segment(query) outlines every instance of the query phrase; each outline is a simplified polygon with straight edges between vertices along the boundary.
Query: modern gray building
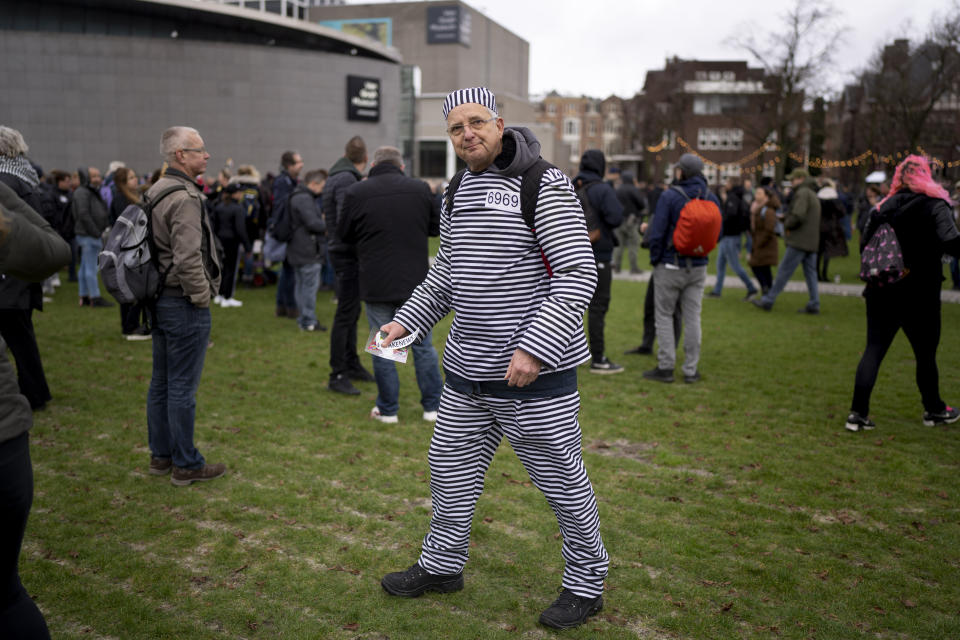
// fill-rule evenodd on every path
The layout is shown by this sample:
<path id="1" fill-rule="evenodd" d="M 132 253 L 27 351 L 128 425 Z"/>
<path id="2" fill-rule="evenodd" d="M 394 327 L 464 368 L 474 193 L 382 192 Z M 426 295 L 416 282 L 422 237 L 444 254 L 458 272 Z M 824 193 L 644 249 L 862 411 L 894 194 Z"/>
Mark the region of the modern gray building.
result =
<path id="1" fill-rule="evenodd" d="M 46 169 L 70 170 L 89 165 L 105 168 L 110 161 L 121 160 L 142 174 L 160 166 L 159 141 L 162 130 L 174 124 L 198 128 L 211 155 L 211 172 L 232 159 L 235 164 L 253 164 L 263 173 L 277 170 L 281 153 L 288 148 L 300 151 L 308 168 L 328 167 L 343 154 L 344 143 L 353 135 L 362 135 L 370 149 L 400 141 L 401 57 L 395 48 L 292 17 L 237 6 L 192 0 L 0 0 L 0 76 L 5 80 L 0 95 L 0 123 L 20 130 L 30 148 L 29 156 Z"/>
<path id="2" fill-rule="evenodd" d="M 460 88 L 480 85 L 488 87 L 497 94 L 499 112 L 509 126 L 526 126 L 532 129 L 543 145 L 542 155 L 548 160 L 554 161 L 554 132 L 549 124 L 537 123 L 536 107 L 529 99 L 529 43 L 464 2 L 457 0 L 437 0 L 426 2 L 392 2 L 388 3 L 310 6 L 307 16 L 309 21 L 396 48 L 413 79 L 403 85 L 413 87 L 416 107 L 412 118 L 403 122 L 401 133 L 404 155 L 413 160 L 415 174 L 424 177 L 442 178 L 451 176 L 463 164 L 456 157 L 446 132 L 441 110 L 443 100 L 450 91 Z M 253 0 L 218 0 L 223 1 L 257 1 Z"/>

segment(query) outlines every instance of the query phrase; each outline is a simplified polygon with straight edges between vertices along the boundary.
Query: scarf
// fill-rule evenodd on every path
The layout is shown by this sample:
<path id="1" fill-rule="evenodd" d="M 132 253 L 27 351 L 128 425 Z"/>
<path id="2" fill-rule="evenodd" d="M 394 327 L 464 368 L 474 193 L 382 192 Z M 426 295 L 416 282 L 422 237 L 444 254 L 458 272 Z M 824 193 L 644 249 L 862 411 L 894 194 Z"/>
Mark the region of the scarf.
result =
<path id="1" fill-rule="evenodd" d="M 40 181 L 36 172 L 33 167 L 24 155 L 21 154 L 14 157 L 9 157 L 0 155 L 0 173 L 6 173 L 15 176 L 27 183 L 33 188 L 37 187 Z"/>

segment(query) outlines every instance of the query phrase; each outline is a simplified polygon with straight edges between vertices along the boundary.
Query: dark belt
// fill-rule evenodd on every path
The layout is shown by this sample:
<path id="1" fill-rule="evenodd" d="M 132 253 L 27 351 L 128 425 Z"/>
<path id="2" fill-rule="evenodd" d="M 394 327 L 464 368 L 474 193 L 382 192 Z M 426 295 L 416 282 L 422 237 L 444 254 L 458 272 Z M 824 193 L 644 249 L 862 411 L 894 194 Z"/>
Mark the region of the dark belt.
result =
<path id="1" fill-rule="evenodd" d="M 185 297 L 185 293 L 181 287 L 177 285 L 178 286 L 165 286 L 161 292 L 161 296 L 176 297 Z"/>
<path id="2" fill-rule="evenodd" d="M 535 398 L 556 397 L 569 394 L 577 391 L 577 371 L 575 367 L 566 370 L 549 373 L 542 373 L 531 383 L 523 387 L 509 386 L 507 380 L 487 381 L 472 381 L 449 371 L 445 370 L 445 384 L 459 392 L 472 395 L 487 395 L 499 398 L 512 399 L 528 399 Z"/>

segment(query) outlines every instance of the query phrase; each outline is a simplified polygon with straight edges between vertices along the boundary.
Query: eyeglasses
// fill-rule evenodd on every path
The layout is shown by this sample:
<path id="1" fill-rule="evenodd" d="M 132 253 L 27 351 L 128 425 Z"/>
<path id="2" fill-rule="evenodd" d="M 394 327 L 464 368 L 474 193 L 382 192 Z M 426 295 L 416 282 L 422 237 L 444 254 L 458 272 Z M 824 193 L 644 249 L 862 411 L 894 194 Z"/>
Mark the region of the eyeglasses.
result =
<path id="1" fill-rule="evenodd" d="M 496 116 L 486 119 L 475 118 L 468 121 L 467 125 L 474 131 L 478 131 L 482 129 L 485 124 L 497 119 L 497 115 Z M 464 133 L 464 124 L 456 124 L 447 129 L 448 134 L 453 137 L 458 137 Z"/>
<path id="2" fill-rule="evenodd" d="M 206 154 L 207 152 L 205 148 L 184 148 L 180 150 L 186 152 L 195 152 L 201 154 Z"/>

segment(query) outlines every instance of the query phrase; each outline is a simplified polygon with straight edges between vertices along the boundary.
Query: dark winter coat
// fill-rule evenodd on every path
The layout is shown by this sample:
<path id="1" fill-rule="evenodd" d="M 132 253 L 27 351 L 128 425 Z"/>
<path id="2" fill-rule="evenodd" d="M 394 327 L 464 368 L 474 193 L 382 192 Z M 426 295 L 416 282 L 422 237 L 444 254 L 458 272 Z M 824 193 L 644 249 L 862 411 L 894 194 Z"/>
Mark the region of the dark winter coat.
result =
<path id="1" fill-rule="evenodd" d="M 752 212 L 751 217 L 750 230 L 752 234 L 753 242 L 748 265 L 752 267 L 765 266 L 776 266 L 779 261 L 779 242 L 775 231 L 777 221 L 776 210 L 768 206 L 754 208 L 759 209 Z"/>
<path id="2" fill-rule="evenodd" d="M 825 188 L 818 191 L 818 198 L 820 202 L 821 213 L 820 222 L 820 236 L 818 252 L 822 257 L 829 258 L 845 256 L 849 254 L 842 220 L 846 213 L 845 209 L 835 189 Z"/>
<path id="3" fill-rule="evenodd" d="M 742 187 L 737 187 L 726 192 L 726 198 L 721 200 L 722 203 L 720 208 L 723 220 L 722 231 L 722 236 L 738 236 L 742 233 L 748 230 L 749 222 L 750 218 L 748 205 L 743 201 L 743 191 Z"/>
<path id="4" fill-rule="evenodd" d="M 861 252 L 882 222 L 888 221 L 896 233 L 908 274 L 897 284 L 877 289 L 866 287 L 864 294 L 868 295 L 888 290 L 894 291 L 904 287 L 929 287 L 938 291 L 944 278 L 941 257 L 943 253 L 960 258 L 960 234 L 955 223 L 951 206 L 945 201 L 903 189 L 889 198 L 868 218 L 861 240 Z"/>
<path id="5" fill-rule="evenodd" d="M 252 247 L 246 232 L 245 215 L 243 208 L 239 203 L 231 199 L 222 199 L 214 205 L 211 220 L 214 232 L 223 244 L 235 242 L 243 246 L 245 251 L 249 252 Z"/>
<path id="6" fill-rule="evenodd" d="M 109 224 L 109 214 L 107 206 L 97 190 L 85 184 L 75 190 L 72 201 L 72 209 L 75 220 L 75 232 L 77 236 L 83 236 L 99 238 Z"/>
<path id="7" fill-rule="evenodd" d="M 816 194 L 816 182 L 810 177 L 794 189 L 790 202 L 787 214 L 784 220 L 785 236 L 785 244 L 798 250 L 815 253 L 819 247 L 820 213 L 820 203 Z"/>
<path id="8" fill-rule="evenodd" d="M 331 168 L 322 193 L 322 210 L 328 232 L 328 251 L 342 259 L 356 258 L 355 247 L 342 241 L 338 235 L 338 220 L 339 212 L 343 202 L 343 196 L 346 189 L 362 179 L 362 175 L 348 158 L 342 157 Z"/>
<path id="9" fill-rule="evenodd" d="M 600 178 L 605 174 L 605 160 L 601 150 L 591 149 L 584 153 L 580 163 L 579 172 L 573 183 L 578 189 L 582 186 L 591 185 L 587 191 L 590 204 L 597 215 L 601 236 L 592 245 L 597 262 L 611 261 L 614 247 L 618 244 L 612 230 L 623 222 L 623 207 L 614 189 Z"/>
<path id="10" fill-rule="evenodd" d="M 5 184 L 0 184 L 0 207 L 4 232 L 0 233 L 0 279 L 16 279 L 22 282 L 38 282 L 51 275 L 71 260 L 70 247 L 43 218 L 22 200 Z M 27 398 L 21 394 L 15 370 L 7 356 L 7 345 L 0 336 L 0 442 L 5 442 L 29 430 L 32 425 L 32 412 Z"/>
<path id="11" fill-rule="evenodd" d="M 429 268 L 428 236 L 439 236 L 440 208 L 425 182 L 405 176 L 400 168 L 385 162 L 372 167 L 367 180 L 353 185 L 345 190 L 339 221 L 339 237 L 346 243 L 356 247 L 359 264 L 360 299 L 369 302 L 402 303 L 424 279 Z"/>
<path id="12" fill-rule="evenodd" d="M 291 210 L 291 221 L 293 228 L 293 235 L 288 243 L 286 256 L 289 263 L 293 266 L 299 266 L 322 263 L 326 260 L 326 242 L 325 237 L 326 225 L 317 198 L 306 186 L 300 185 L 294 191 L 289 201 Z"/>
<path id="13" fill-rule="evenodd" d="M 17 309 L 24 310 L 33 309 L 42 310 L 43 302 L 42 288 L 40 284 L 26 281 L 15 277 L 5 277 L 0 282 L 0 309 Z M 39 215 L 42 210 L 43 206 L 39 191 L 19 177 L 5 173 L 0 173 L 0 182 L 9 187 L 9 192 L 4 192 L 4 200 L 0 200 L 0 205 L 6 207 L 8 202 L 12 204 L 24 204 Z"/>

